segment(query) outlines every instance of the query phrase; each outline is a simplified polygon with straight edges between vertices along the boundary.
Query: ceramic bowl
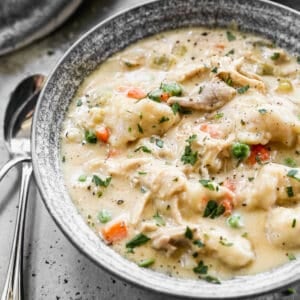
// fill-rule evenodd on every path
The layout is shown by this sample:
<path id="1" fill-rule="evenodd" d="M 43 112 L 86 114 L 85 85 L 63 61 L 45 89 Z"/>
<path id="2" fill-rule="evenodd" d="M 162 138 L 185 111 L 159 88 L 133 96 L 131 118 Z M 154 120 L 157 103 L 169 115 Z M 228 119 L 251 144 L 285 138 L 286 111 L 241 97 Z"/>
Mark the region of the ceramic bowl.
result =
<path id="1" fill-rule="evenodd" d="M 229 299 L 265 293 L 285 286 L 300 279 L 300 260 L 293 261 L 275 269 L 257 275 L 236 277 L 231 280 L 225 281 L 220 285 L 214 285 L 200 280 L 182 279 L 173 278 L 163 274 L 139 267 L 134 263 L 127 260 L 103 243 L 99 238 L 87 225 L 79 214 L 66 189 L 62 172 L 60 153 L 60 134 L 64 118 L 70 102 L 74 94 L 85 77 L 110 56 L 135 41 L 165 30 L 191 26 L 226 27 L 235 22 L 242 31 L 256 33 L 273 40 L 280 46 L 285 48 L 294 53 L 300 53 L 300 13 L 269 1 L 227 0 L 163 0 L 151 2 L 138 6 L 114 16 L 96 26 L 77 41 L 65 54 L 49 77 L 45 86 L 40 96 L 34 119 L 32 139 L 32 152 L 35 177 L 46 206 L 54 220 L 65 234 L 86 256 L 90 258 L 98 265 L 128 281 L 148 289 L 175 296 L 182 296 L 201 299 L 209 299 L 216 298 Z"/>

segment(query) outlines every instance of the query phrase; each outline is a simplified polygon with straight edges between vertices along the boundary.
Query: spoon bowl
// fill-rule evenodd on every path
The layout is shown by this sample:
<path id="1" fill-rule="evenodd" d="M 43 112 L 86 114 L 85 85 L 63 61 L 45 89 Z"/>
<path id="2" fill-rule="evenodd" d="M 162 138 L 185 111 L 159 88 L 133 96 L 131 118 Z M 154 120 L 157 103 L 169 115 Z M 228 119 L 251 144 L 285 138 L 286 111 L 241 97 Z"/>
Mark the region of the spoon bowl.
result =
<path id="1" fill-rule="evenodd" d="M 42 88 L 45 76 L 39 74 L 35 74 L 21 81 L 12 93 L 5 113 L 4 124 L 4 137 L 5 143 L 10 155 L 10 159 L 0 170 L 0 181 L 13 166 L 23 161 L 31 161 L 30 150 L 30 132 L 32 115 L 40 92 Z"/>

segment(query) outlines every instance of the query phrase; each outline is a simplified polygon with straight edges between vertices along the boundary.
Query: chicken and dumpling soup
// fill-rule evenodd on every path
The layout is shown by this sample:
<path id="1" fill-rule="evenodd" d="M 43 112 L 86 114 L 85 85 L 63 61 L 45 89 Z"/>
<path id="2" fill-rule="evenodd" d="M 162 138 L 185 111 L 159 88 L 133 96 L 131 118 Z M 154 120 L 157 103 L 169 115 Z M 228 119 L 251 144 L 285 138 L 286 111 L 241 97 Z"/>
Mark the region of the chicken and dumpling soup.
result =
<path id="1" fill-rule="evenodd" d="M 271 42 L 255 35 L 220 29 L 191 28 L 166 32 L 141 40 L 111 57 L 83 81 L 67 112 L 62 133 L 62 157 L 65 183 L 78 210 L 101 239 L 122 255 L 140 266 L 184 278 L 198 278 L 215 283 L 240 275 L 253 274 L 271 269 L 296 258 L 300 248 L 300 104 L 300 59 L 277 47 Z"/>

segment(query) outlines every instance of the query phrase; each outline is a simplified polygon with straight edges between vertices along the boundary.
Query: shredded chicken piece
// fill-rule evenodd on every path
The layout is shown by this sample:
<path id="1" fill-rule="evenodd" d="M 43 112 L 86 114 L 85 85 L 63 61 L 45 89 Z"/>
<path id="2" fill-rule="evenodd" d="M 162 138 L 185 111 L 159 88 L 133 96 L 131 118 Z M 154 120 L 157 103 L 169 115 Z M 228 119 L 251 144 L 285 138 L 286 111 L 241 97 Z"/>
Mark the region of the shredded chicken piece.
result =
<path id="1" fill-rule="evenodd" d="M 181 106 L 191 108 L 197 110 L 212 111 L 223 106 L 226 103 L 233 99 L 236 94 L 236 90 L 228 85 L 222 80 L 215 79 L 202 86 L 202 93 L 198 93 L 199 89 L 198 87 L 196 93 L 194 92 L 187 96 L 183 97 L 169 97 L 168 104 L 178 103 Z"/>
<path id="2" fill-rule="evenodd" d="M 173 70 L 167 74 L 167 79 L 170 80 L 174 80 L 177 82 L 181 83 L 187 80 L 191 79 L 196 76 L 200 74 L 203 74 L 209 70 L 209 68 L 205 65 L 202 64 L 200 65 L 195 66 L 194 64 L 191 64 L 183 67 L 181 66 L 179 70 Z"/>
<path id="3" fill-rule="evenodd" d="M 202 241 L 205 245 L 203 249 L 198 249 L 198 251 L 204 252 L 208 255 L 211 255 L 215 257 L 231 268 L 240 268 L 245 266 L 255 259 L 255 254 L 249 241 L 241 236 L 234 234 L 220 227 L 210 225 L 204 221 L 199 225 L 189 225 L 189 226 L 193 233 L 193 239 L 197 240 L 198 239 Z M 162 249 L 167 250 L 168 255 L 172 255 L 179 245 L 183 247 L 183 245 L 191 247 L 191 241 L 185 236 L 186 226 L 178 226 L 176 227 L 169 227 L 161 228 L 152 234 L 152 246 L 156 249 Z"/>
<path id="4" fill-rule="evenodd" d="M 245 86 L 247 85 L 260 91 L 264 94 L 266 91 L 266 87 L 261 77 L 253 73 L 248 72 L 242 69 L 242 66 L 244 62 L 244 58 L 242 57 L 238 59 L 234 60 L 231 58 L 226 56 L 216 59 L 212 59 L 212 65 L 217 67 L 217 75 L 224 80 L 228 80 L 230 78 L 234 84 L 241 86 Z"/>

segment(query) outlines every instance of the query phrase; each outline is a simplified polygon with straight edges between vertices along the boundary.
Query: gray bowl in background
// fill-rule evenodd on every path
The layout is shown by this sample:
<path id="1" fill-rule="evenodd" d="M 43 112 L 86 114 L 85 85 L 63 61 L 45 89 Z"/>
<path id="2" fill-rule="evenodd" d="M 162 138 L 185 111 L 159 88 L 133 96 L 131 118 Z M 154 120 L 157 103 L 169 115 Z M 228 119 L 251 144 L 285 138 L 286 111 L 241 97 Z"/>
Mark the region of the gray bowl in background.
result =
<path id="1" fill-rule="evenodd" d="M 103 243 L 95 233 L 89 228 L 77 211 L 65 187 L 61 166 L 60 149 L 60 134 L 65 113 L 74 94 L 85 77 L 89 74 L 102 62 L 114 53 L 122 49 L 131 43 L 150 35 L 169 29 L 191 26 L 227 27 L 234 20 L 242 31 L 253 32 L 272 39 L 279 45 L 294 53 L 300 53 L 300 14 L 292 9 L 267 1 L 229 0 L 161 0 L 147 3 L 121 13 L 96 26 L 71 47 L 58 64 L 50 76 L 41 94 L 34 118 L 32 141 L 32 150 L 35 178 L 45 203 L 50 213 L 60 228 L 73 243 L 88 257 L 92 259 L 95 263 L 126 280 L 143 287 L 166 294 L 202 299 L 220 298 L 225 299 L 239 298 L 268 292 L 285 286 L 300 279 L 300 260 L 289 262 L 282 266 L 270 271 L 251 276 L 241 276 L 224 282 L 220 285 L 214 285 L 200 280 L 178 279 L 146 269 L 140 268 L 134 263 L 127 260 Z"/>

